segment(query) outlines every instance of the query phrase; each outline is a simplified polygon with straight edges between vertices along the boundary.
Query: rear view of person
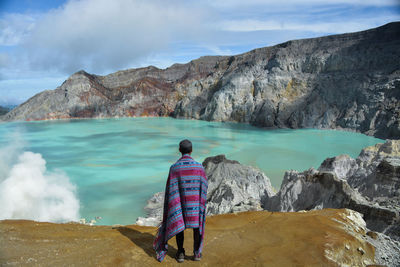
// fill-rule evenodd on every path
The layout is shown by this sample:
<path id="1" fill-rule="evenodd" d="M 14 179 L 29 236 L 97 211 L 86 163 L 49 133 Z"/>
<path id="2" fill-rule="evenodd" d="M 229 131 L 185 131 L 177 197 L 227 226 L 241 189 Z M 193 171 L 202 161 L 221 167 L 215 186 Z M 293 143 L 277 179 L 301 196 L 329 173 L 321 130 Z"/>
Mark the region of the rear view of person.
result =
<path id="1" fill-rule="evenodd" d="M 187 228 L 193 228 L 194 246 L 194 260 L 201 260 L 204 235 L 206 202 L 208 183 L 206 175 L 203 166 L 191 157 L 192 149 L 192 143 L 186 139 L 180 142 L 179 147 L 182 157 L 174 164 L 170 168 L 169 174 L 166 186 L 163 215 L 163 220 L 158 230 L 156 238 L 154 241 L 153 246 L 157 254 L 157 259 L 161 262 L 164 258 L 168 249 L 168 240 L 176 235 L 178 250 L 176 257 L 178 262 L 183 262 L 185 258 L 185 251 L 183 247 L 184 239 L 184 230 Z"/>

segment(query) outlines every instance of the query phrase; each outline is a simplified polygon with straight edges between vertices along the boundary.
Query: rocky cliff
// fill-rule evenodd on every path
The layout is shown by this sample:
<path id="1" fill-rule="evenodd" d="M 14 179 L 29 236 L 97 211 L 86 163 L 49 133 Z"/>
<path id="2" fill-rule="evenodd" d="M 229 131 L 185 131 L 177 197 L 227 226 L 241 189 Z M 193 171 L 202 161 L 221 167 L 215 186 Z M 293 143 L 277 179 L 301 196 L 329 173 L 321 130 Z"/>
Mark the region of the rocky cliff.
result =
<path id="1" fill-rule="evenodd" d="M 207 194 L 207 215 L 211 215 L 251 210 L 262 210 L 285 212 L 293 212 L 332 208 L 346 208 L 356 211 L 362 215 L 368 229 L 374 231 L 369 240 L 376 247 L 376 262 L 390 266 L 398 266 L 400 260 L 400 140 L 390 140 L 386 143 L 364 148 L 356 159 L 343 155 L 326 159 L 317 170 L 311 169 L 301 172 L 291 170 L 286 172 L 280 190 L 275 194 L 268 178 L 260 171 L 250 166 L 243 165 L 236 161 L 226 159 L 223 155 L 208 158 L 203 162 L 209 182 L 209 186 Z M 162 219 L 163 192 L 154 195 L 149 201 L 145 209 L 148 214 L 147 218 L 138 218 L 136 223 L 140 225 L 157 225 Z"/>
<path id="2" fill-rule="evenodd" d="M 269 211 L 295 211 L 328 208 L 346 208 L 360 212 L 366 222 L 367 228 L 377 232 L 383 246 L 376 243 L 377 253 L 377 262 L 390 266 L 399 266 L 400 260 L 400 140 L 390 140 L 385 143 L 363 149 L 358 157 L 354 159 L 346 155 L 326 159 L 317 170 L 311 168 L 305 172 L 290 171 L 286 172 L 280 190 L 277 194 L 266 200 L 263 206 Z"/>
<path id="3" fill-rule="evenodd" d="M 33 97 L 6 115 L 5 120 L 33 120 L 92 117 L 143 116 L 169 116 L 218 121 L 233 121 L 249 123 L 263 127 L 280 127 L 301 128 L 305 127 L 326 128 L 345 128 L 382 138 L 400 139 L 400 22 L 394 22 L 375 29 L 354 33 L 291 41 L 274 46 L 257 49 L 235 56 L 214 56 L 202 57 L 185 64 L 175 64 L 165 70 L 151 67 L 121 71 L 105 76 L 94 75 L 81 71 L 74 74 L 55 90 L 45 91 Z"/>
<path id="4" fill-rule="evenodd" d="M 384 233 L 400 241 L 400 141 L 386 141 L 388 142 L 363 149 L 356 160 L 346 155 L 326 159 L 321 165 L 318 170 L 312 169 L 303 172 L 291 171 L 286 172 L 279 192 L 274 196 L 268 199 L 264 205 L 267 210 L 276 211 L 294 211 L 327 208 L 348 208 L 362 213 L 369 229 Z"/>

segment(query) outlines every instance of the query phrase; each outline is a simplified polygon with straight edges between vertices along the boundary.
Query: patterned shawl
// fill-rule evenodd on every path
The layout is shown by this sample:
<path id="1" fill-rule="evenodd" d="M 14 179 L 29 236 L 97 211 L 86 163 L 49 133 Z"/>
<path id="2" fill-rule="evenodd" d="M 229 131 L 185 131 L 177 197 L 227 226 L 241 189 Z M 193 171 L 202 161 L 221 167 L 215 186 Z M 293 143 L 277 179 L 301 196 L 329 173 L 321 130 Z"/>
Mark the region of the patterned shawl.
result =
<path id="1" fill-rule="evenodd" d="M 188 228 L 199 228 L 201 237 L 200 246 L 198 251 L 194 251 L 195 255 L 199 255 L 202 251 L 204 235 L 205 220 L 206 202 L 208 183 L 206 175 L 203 166 L 187 154 L 184 154 L 177 162 L 171 166 L 166 186 L 164 203 L 163 220 L 159 228 L 155 239 L 153 245 L 157 255 L 157 259 L 161 262 L 164 258 L 168 249 L 168 240 L 180 232 Z"/>

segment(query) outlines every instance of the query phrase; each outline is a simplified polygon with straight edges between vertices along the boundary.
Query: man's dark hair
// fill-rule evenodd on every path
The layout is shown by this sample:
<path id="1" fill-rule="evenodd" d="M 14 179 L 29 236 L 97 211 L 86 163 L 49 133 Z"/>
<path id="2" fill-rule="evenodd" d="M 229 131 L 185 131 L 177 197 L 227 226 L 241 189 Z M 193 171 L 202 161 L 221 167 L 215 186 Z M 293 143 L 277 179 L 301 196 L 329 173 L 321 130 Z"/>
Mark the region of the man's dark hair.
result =
<path id="1" fill-rule="evenodd" d="M 179 144 L 179 151 L 183 154 L 188 154 L 192 152 L 192 145 L 191 141 L 190 141 L 186 139 L 184 140 L 182 140 Z"/>

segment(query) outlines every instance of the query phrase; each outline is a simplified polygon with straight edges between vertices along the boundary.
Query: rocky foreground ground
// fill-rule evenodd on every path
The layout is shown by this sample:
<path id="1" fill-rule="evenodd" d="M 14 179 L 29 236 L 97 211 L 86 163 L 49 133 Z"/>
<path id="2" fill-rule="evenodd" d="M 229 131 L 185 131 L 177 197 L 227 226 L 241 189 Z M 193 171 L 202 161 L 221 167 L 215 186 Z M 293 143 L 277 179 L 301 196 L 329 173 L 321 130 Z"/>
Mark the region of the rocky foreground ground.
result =
<path id="1" fill-rule="evenodd" d="M 371 243 L 378 238 L 376 233 L 366 230 L 365 223 L 359 213 L 345 209 L 327 209 L 304 212 L 292 212 L 288 213 L 261 211 L 253 211 L 207 217 L 205 241 L 202 261 L 198 263 L 191 260 L 192 236 L 190 229 L 186 231 L 185 244 L 187 255 L 186 261 L 180 265 L 215 266 L 355 266 L 367 266 L 375 263 L 374 258 L 375 250 Z M 169 240 L 170 250 L 161 264 L 156 260 L 152 245 L 156 231 L 155 227 L 133 225 L 125 226 L 91 226 L 74 223 L 60 224 L 38 222 L 22 220 L 0 220 L 0 266 L 155 266 L 159 265 L 170 266 L 178 265 L 174 258 L 177 249 L 175 239 Z"/>

